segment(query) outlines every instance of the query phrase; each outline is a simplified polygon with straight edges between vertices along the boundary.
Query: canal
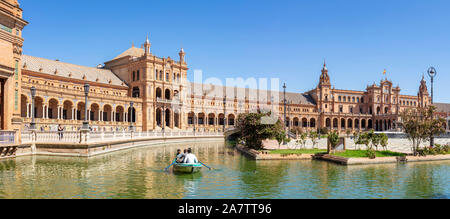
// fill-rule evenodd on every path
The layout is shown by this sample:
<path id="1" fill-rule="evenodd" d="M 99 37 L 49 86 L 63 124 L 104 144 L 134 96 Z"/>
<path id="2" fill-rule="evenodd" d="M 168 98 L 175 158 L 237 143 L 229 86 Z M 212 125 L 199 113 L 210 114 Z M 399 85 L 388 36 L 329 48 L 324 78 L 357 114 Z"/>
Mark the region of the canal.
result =
<path id="1" fill-rule="evenodd" d="M 106 198 L 117 199 L 126 198 L 149 199 L 153 198 L 188 199 L 206 198 L 225 199 L 282 198 L 287 199 L 296 198 L 333 198 L 450 198 L 450 161 L 419 163 L 374 165 L 366 166 L 342 166 L 319 161 L 253 161 L 248 159 L 224 144 L 225 143 L 210 143 L 156 146 L 128 150 L 87 158 L 32 156 L 0 161 L 0 198 Z M 215 169 L 211 171 L 206 169 L 196 175 L 178 175 L 161 171 L 169 165 L 178 148 L 184 149 L 191 146 L 201 161 Z"/>

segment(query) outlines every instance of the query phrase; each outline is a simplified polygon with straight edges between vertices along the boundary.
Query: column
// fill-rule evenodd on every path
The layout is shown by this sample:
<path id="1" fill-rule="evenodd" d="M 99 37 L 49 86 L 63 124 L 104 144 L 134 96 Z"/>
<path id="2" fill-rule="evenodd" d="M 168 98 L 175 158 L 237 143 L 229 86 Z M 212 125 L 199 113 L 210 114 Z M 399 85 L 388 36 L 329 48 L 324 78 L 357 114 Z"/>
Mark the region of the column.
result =
<path id="1" fill-rule="evenodd" d="M 29 103 L 27 103 L 27 107 L 26 118 L 30 118 L 30 108 L 31 104 Z"/>
<path id="2" fill-rule="evenodd" d="M 111 121 L 114 122 L 115 122 L 115 112 L 113 111 L 111 111 Z"/>
<path id="3" fill-rule="evenodd" d="M 103 118 L 102 112 L 100 109 L 98 115 L 98 120 L 101 121 L 103 121 L 103 119 L 102 116 Z"/>
<path id="4" fill-rule="evenodd" d="M 73 120 L 75 120 L 74 116 L 75 114 L 75 110 L 77 109 L 73 108 L 72 107 L 71 113 L 72 117 L 70 118 Z"/>
<path id="5" fill-rule="evenodd" d="M 43 107 L 42 112 L 42 118 L 45 119 L 46 117 L 45 109 L 45 105 L 43 103 L 42 109 Z"/>
<path id="6" fill-rule="evenodd" d="M 61 108 L 59 105 L 57 108 L 58 112 L 57 114 L 57 118 L 59 121 L 61 114 Z"/>

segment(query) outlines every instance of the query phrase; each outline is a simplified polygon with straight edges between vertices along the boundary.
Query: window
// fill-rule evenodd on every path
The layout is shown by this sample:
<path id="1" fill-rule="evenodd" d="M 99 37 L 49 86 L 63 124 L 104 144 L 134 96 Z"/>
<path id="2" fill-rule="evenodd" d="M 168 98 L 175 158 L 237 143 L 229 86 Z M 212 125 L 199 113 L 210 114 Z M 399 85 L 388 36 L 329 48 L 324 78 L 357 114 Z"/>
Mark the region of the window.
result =
<path id="1" fill-rule="evenodd" d="M 140 72 L 138 69 L 136 75 L 136 80 L 139 81 L 140 79 Z"/>
<path id="2" fill-rule="evenodd" d="M 340 102 L 342 101 L 342 97 L 340 95 L 338 98 L 339 103 Z"/>
<path id="3" fill-rule="evenodd" d="M 134 70 L 132 73 L 132 81 L 135 81 L 136 79 L 136 75 Z"/>
<path id="4" fill-rule="evenodd" d="M 139 87 L 134 87 L 132 93 L 132 97 L 135 98 L 139 98 L 140 96 L 140 91 Z"/>
<path id="5" fill-rule="evenodd" d="M 167 74 L 166 72 L 166 81 L 169 82 L 169 77 L 170 77 L 168 72 Z"/>

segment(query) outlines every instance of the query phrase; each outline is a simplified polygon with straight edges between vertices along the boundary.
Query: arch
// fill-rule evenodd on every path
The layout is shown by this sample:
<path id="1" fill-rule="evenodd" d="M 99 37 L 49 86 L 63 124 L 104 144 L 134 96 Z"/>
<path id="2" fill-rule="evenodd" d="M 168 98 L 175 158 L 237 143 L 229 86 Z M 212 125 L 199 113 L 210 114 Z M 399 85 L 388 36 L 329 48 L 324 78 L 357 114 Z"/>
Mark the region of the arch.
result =
<path id="1" fill-rule="evenodd" d="M 377 107 L 377 115 L 379 115 L 381 111 L 380 107 Z"/>
<path id="2" fill-rule="evenodd" d="M 65 100 L 63 103 L 63 119 L 66 120 L 73 120 L 75 116 L 73 111 L 74 107 L 74 106 L 73 102 L 69 100 Z"/>
<path id="3" fill-rule="evenodd" d="M 162 89 L 158 87 L 157 86 L 155 93 L 156 94 L 156 98 L 162 99 Z"/>
<path id="4" fill-rule="evenodd" d="M 298 117 L 294 117 L 293 121 L 293 125 L 294 127 L 298 127 L 300 125 L 299 118 Z"/>
<path id="5" fill-rule="evenodd" d="M 171 100 L 171 93 L 170 89 L 166 89 L 165 92 L 165 96 L 164 96 L 166 100 Z"/>
<path id="6" fill-rule="evenodd" d="M 386 106 L 384 112 L 385 110 L 385 114 L 388 114 L 389 112 L 389 108 L 387 107 Z"/>
<path id="7" fill-rule="evenodd" d="M 165 126 L 166 126 L 170 127 L 171 125 L 171 111 L 170 109 L 166 109 L 165 112 Z"/>
<path id="8" fill-rule="evenodd" d="M 341 121 L 341 129 L 346 129 L 346 120 L 342 118 Z"/>
<path id="9" fill-rule="evenodd" d="M 310 127 L 312 128 L 316 128 L 316 119 L 315 118 L 311 118 L 310 121 Z"/>
<path id="10" fill-rule="evenodd" d="M 360 123 L 359 119 L 355 119 L 354 124 L 354 128 L 359 130 L 360 128 Z"/>
<path id="11" fill-rule="evenodd" d="M 124 122 L 124 113 L 125 111 L 123 106 L 119 105 L 120 106 L 116 106 L 115 113 L 115 121 L 118 122 Z"/>
<path id="12" fill-rule="evenodd" d="M 136 121 L 137 116 L 136 113 L 136 108 L 134 107 L 129 107 L 128 110 L 128 116 L 127 118 L 129 122 L 135 123 Z"/>
<path id="13" fill-rule="evenodd" d="M 338 127 L 338 120 L 339 119 L 335 118 L 333 120 L 333 128 L 337 129 Z"/>
<path id="14" fill-rule="evenodd" d="M 225 115 L 222 113 L 218 115 L 218 125 L 219 125 L 223 126 L 225 123 Z"/>
<path id="15" fill-rule="evenodd" d="M 349 129 L 353 129 L 354 128 L 353 125 L 353 120 L 352 119 L 348 119 L 347 124 L 347 128 Z"/>
<path id="16" fill-rule="evenodd" d="M 234 114 L 230 114 L 228 117 L 228 125 L 233 126 L 235 126 L 235 118 L 236 118 Z"/>
<path id="17" fill-rule="evenodd" d="M 89 119 L 92 121 L 99 121 L 100 118 L 99 117 L 100 108 L 99 104 L 95 103 L 92 103 L 90 106 L 90 112 Z"/>
<path id="18" fill-rule="evenodd" d="M 77 110 L 76 116 L 77 120 L 85 120 L 85 103 L 80 101 L 80 102 L 77 103 L 77 108 L 76 112 Z"/>
<path id="19" fill-rule="evenodd" d="M 112 115 L 112 106 L 108 104 L 105 104 L 103 107 L 103 111 L 102 118 L 103 116 L 103 121 L 111 121 Z"/>
<path id="20" fill-rule="evenodd" d="M 37 96 L 35 98 L 35 102 L 34 113 L 35 118 L 44 118 L 44 99 L 41 97 Z"/>
<path id="21" fill-rule="evenodd" d="M 215 124 L 215 115 L 214 113 L 210 113 L 209 115 L 208 113 L 208 125 L 210 126 L 214 126 Z"/>
<path id="22" fill-rule="evenodd" d="M 307 128 L 308 126 L 308 122 L 307 118 L 303 118 L 302 121 L 302 126 L 303 128 Z"/>
<path id="23" fill-rule="evenodd" d="M 178 111 L 174 111 L 174 115 L 173 119 L 174 123 L 174 127 L 181 128 L 180 120 L 181 116 L 180 112 Z"/>
<path id="24" fill-rule="evenodd" d="M 205 113 L 199 113 L 197 117 L 198 124 L 201 125 L 205 125 Z"/>
<path id="25" fill-rule="evenodd" d="M 329 129 L 331 129 L 331 119 L 330 118 L 326 118 L 325 122 L 326 120 L 326 127 Z"/>
<path id="26" fill-rule="evenodd" d="M 194 123 L 194 119 L 195 113 L 191 111 L 191 112 L 188 113 L 188 125 L 193 125 Z"/>
<path id="27" fill-rule="evenodd" d="M 373 123 L 372 119 L 369 119 L 367 123 L 368 123 L 367 128 L 368 129 L 373 129 Z"/>
<path id="28" fill-rule="evenodd" d="M 139 98 L 140 96 L 140 88 L 138 87 L 133 87 L 132 92 L 132 97 L 135 98 Z"/>
<path id="29" fill-rule="evenodd" d="M 30 116 L 29 111 L 30 113 L 28 106 L 28 98 L 27 96 L 22 94 L 21 96 L 21 100 L 20 104 L 21 108 L 21 117 L 24 118 L 28 117 Z"/>
<path id="30" fill-rule="evenodd" d="M 58 108 L 59 102 L 59 101 L 54 98 L 51 98 L 48 103 L 48 118 L 51 119 L 58 119 L 58 112 L 59 106 Z"/>
<path id="31" fill-rule="evenodd" d="M 367 128 L 366 125 L 366 121 L 367 120 L 363 119 L 361 121 L 361 127 L 362 129 L 366 129 Z"/>
<path id="32" fill-rule="evenodd" d="M 156 111 L 156 125 L 160 127 L 162 127 L 162 110 L 161 108 L 157 108 Z"/>

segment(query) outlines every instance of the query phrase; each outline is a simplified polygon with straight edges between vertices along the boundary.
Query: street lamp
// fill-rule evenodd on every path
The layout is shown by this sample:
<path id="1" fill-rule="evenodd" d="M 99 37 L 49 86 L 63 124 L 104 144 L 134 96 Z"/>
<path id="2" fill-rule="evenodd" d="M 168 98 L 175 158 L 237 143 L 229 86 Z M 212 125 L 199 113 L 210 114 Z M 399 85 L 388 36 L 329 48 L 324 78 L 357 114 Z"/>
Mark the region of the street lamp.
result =
<path id="1" fill-rule="evenodd" d="M 36 93 L 36 89 L 33 85 L 33 87 L 31 87 L 32 104 L 31 115 L 32 113 L 32 119 L 30 124 L 30 128 L 28 129 L 32 130 L 36 130 L 35 115 L 35 99 Z"/>
<path id="2" fill-rule="evenodd" d="M 130 128 L 129 126 L 130 131 L 134 132 L 132 131 L 134 131 L 133 121 L 134 107 L 133 109 L 134 103 L 132 100 L 130 103 Z"/>
<path id="3" fill-rule="evenodd" d="M 284 92 L 283 91 L 284 96 L 283 100 L 284 108 L 284 124 L 286 128 L 286 118 L 287 120 L 286 115 L 286 87 L 287 89 L 286 84 L 285 82 L 283 86 Z"/>
<path id="4" fill-rule="evenodd" d="M 226 126 L 226 102 L 227 96 L 224 96 L 223 103 L 224 107 L 224 111 L 223 126 L 223 132 L 225 132 Z"/>
<path id="5" fill-rule="evenodd" d="M 436 69 L 434 67 L 430 67 L 428 70 L 428 74 L 431 79 L 431 101 L 432 105 L 434 103 L 433 100 L 433 94 L 434 78 L 437 74 Z"/>
<path id="6" fill-rule="evenodd" d="M 82 130 L 86 131 L 90 131 L 88 117 L 88 97 L 90 86 L 89 84 L 85 84 L 84 86 L 85 98 L 85 118 L 83 122 Z"/>
<path id="7" fill-rule="evenodd" d="M 428 74 L 431 80 L 431 104 L 433 104 L 434 103 L 433 98 L 434 86 L 433 88 L 434 84 L 434 78 L 437 74 L 437 72 L 435 68 L 434 67 L 430 67 L 428 70 Z M 435 137 L 431 136 L 430 140 L 430 144 L 433 148 L 434 146 L 434 138 Z"/>

